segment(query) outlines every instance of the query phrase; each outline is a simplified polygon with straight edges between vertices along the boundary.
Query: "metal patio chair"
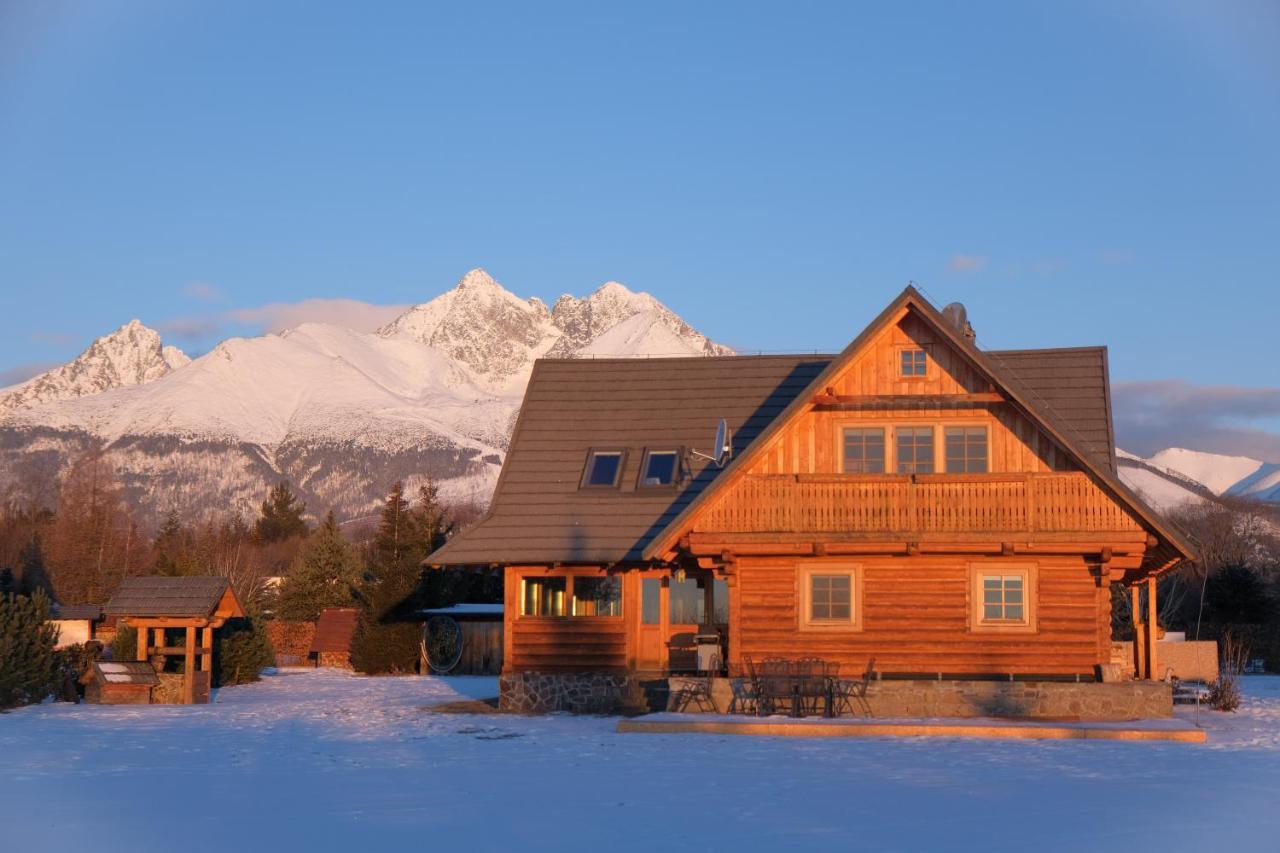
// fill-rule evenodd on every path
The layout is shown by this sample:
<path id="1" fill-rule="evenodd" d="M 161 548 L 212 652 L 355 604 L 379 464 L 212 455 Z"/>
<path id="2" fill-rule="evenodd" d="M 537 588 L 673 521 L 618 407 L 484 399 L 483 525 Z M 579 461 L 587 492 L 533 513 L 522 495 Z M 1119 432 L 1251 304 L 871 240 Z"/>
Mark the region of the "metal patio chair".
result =
<path id="1" fill-rule="evenodd" d="M 831 687 L 832 691 L 831 700 L 834 715 L 838 716 L 845 712 L 870 716 L 870 708 L 866 700 L 866 696 L 869 685 L 875 675 L 875 657 L 870 657 L 863 677 L 859 680 L 833 680 Z"/>

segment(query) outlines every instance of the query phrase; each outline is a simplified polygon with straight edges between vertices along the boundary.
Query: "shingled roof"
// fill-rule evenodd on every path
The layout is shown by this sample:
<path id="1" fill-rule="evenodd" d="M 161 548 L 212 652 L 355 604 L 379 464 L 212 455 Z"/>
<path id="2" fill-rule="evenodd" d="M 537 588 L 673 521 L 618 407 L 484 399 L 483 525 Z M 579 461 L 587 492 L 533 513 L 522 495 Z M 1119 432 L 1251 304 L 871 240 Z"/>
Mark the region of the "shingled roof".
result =
<path id="1" fill-rule="evenodd" d="M 158 576 L 125 578 L 103 609 L 108 615 L 147 617 L 207 617 L 214 613 L 229 586 L 227 579 L 222 577 L 175 577 Z"/>
<path id="2" fill-rule="evenodd" d="M 310 649 L 310 653 L 333 652 L 349 652 L 352 638 L 358 622 L 358 610 L 351 608 L 328 608 L 321 611 L 318 619 L 314 636 Z"/>
<path id="3" fill-rule="evenodd" d="M 832 363 L 858 350 L 880 323 L 912 303 L 933 323 L 946 323 L 914 288 L 908 288 L 840 356 L 816 355 L 577 360 L 541 360 L 536 363 L 488 515 L 479 524 L 459 534 L 428 558 L 432 565 L 644 561 L 655 542 L 722 474 L 716 466 L 698 462 L 682 489 L 636 488 L 643 448 L 709 449 L 714 422 L 724 416 L 733 432 L 734 467 L 744 463 L 744 452 L 791 406 L 817 386 Z M 1058 435 L 1068 448 L 1106 479 L 1108 487 L 1153 523 L 1160 523 L 1151 509 L 1116 479 L 1106 351 L 1104 347 L 984 352 L 948 328 L 942 329 L 955 345 L 1012 392 L 1024 408 Z M 595 491 L 578 488 L 589 449 L 627 449 L 619 490 Z M 1161 524 L 1160 529 L 1187 554 L 1185 538 Z"/>
<path id="4" fill-rule="evenodd" d="M 745 447 L 829 364 L 830 356 L 793 355 L 631 359 L 540 360 L 535 364 L 489 514 L 478 525 L 458 535 L 428 558 L 434 564 L 481 564 L 518 561 L 616 561 L 638 558 L 649 538 L 676 516 L 719 472 L 715 466 L 697 463 L 683 489 L 636 487 L 643 448 L 695 449 L 710 453 L 715 423 L 723 416 L 731 428 L 735 453 Z M 589 448 L 627 448 L 620 490 L 594 491 L 578 488 Z"/>

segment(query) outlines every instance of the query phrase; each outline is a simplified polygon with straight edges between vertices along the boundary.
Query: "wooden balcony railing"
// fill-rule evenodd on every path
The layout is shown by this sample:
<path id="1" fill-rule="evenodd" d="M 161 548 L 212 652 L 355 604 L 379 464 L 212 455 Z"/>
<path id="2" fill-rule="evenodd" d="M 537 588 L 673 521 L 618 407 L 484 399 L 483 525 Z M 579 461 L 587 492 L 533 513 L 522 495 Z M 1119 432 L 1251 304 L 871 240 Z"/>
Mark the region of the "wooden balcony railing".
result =
<path id="1" fill-rule="evenodd" d="M 853 533 L 938 534 L 947 533 L 1136 531 L 1142 528 L 1082 472 L 1032 474 L 898 475 L 747 475 L 707 511 L 696 527 L 696 532 L 752 533 Z"/>

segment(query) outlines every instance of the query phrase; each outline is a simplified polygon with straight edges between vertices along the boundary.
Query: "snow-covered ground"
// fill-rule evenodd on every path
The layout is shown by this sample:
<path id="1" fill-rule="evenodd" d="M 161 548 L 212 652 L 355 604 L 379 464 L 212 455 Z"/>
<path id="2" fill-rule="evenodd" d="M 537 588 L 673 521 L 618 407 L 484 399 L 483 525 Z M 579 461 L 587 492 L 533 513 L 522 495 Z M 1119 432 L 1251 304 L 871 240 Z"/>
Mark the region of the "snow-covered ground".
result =
<path id="1" fill-rule="evenodd" d="M 496 693 L 494 679 L 364 678 L 322 670 L 269 676 L 260 684 L 222 690 L 210 706 L 139 708 L 49 704 L 0 715 L 0 849 L 17 851 L 76 846 L 97 851 L 417 850 L 782 851 L 797 849 L 1044 851 L 1272 851 L 1280 849 L 1280 678 L 1246 678 L 1247 704 L 1235 715 L 1201 712 L 1208 744 L 994 741 L 938 739 L 792 739 L 721 736 L 616 734 L 616 718 L 450 715 L 422 711 L 424 706 Z"/>

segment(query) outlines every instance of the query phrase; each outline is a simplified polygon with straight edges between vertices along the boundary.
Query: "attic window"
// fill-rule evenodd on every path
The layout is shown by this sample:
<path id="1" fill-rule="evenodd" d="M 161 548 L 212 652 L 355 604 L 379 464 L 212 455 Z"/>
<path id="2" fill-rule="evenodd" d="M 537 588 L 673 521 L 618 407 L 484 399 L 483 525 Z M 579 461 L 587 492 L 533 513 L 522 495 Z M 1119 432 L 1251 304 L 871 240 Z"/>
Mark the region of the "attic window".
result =
<path id="1" fill-rule="evenodd" d="M 900 354 L 901 362 L 901 376 L 914 378 L 925 377 L 927 373 L 927 355 L 925 349 L 903 349 Z"/>
<path id="2" fill-rule="evenodd" d="M 589 452 L 582 483 L 583 487 L 616 487 L 619 481 L 622 466 L 623 454 L 621 450 L 593 450 Z"/>
<path id="3" fill-rule="evenodd" d="M 678 468 L 679 452 L 675 450 L 651 450 L 646 452 L 645 459 L 642 466 L 640 484 L 647 487 L 662 486 L 674 484 Z"/>

